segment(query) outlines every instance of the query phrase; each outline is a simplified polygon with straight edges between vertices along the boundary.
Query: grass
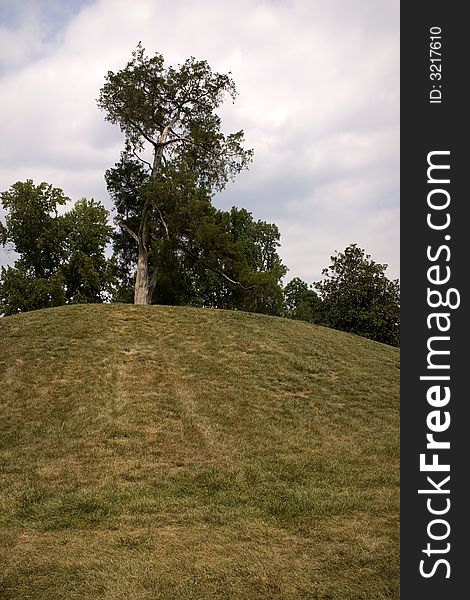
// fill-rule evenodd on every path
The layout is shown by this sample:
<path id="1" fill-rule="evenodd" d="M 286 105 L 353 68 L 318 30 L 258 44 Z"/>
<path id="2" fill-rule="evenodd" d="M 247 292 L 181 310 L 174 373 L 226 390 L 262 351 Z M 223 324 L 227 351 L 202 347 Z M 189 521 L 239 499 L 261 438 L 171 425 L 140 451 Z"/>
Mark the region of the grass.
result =
<path id="1" fill-rule="evenodd" d="M 0 319 L 0 564 L 0 598 L 7 600 L 121 600 L 180 599 L 387 600 L 399 598 L 399 350 L 352 335 L 305 323 L 238 312 L 183 308 L 116 305 L 88 305 L 44 310 Z"/>

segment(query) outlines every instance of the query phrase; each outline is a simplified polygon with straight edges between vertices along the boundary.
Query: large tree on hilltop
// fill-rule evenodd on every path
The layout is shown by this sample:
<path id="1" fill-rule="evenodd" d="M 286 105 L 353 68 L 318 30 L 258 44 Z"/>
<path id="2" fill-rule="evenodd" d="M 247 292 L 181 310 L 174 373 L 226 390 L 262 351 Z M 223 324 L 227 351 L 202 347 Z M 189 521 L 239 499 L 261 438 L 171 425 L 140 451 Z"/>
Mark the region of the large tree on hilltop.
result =
<path id="1" fill-rule="evenodd" d="M 247 210 L 233 207 L 230 212 L 216 210 L 203 188 L 194 185 L 194 174 L 181 172 L 159 184 L 157 209 L 149 220 L 149 237 L 150 243 L 149 264 L 158 266 L 153 271 L 153 301 L 159 304 L 189 305 L 237 309 L 280 315 L 282 307 L 282 290 L 279 282 L 287 270 L 277 253 L 280 234 L 276 225 L 254 220 Z M 128 159 L 106 173 L 108 188 L 120 214 L 124 214 L 129 227 L 137 230 L 140 209 L 145 201 L 144 196 L 148 191 L 145 185 L 139 187 L 136 183 L 146 174 L 138 161 Z M 120 280 L 115 297 L 117 301 L 131 302 L 134 294 L 135 272 L 138 259 L 138 246 L 126 232 L 118 231 L 114 237 L 114 248 Z M 164 225 L 158 214 L 164 215 Z"/>
<path id="2" fill-rule="evenodd" d="M 147 58 L 140 43 L 125 68 L 117 72 L 108 72 L 98 100 L 98 105 L 106 114 L 106 120 L 118 125 L 125 136 L 125 149 L 119 163 L 107 173 L 108 188 L 116 201 L 117 223 L 135 242 L 137 271 L 133 298 L 136 304 L 150 304 L 158 281 L 160 264 L 163 255 L 177 256 L 179 242 L 175 239 L 176 213 L 185 205 L 187 217 L 193 210 L 198 214 L 204 205 L 208 214 L 211 194 L 223 189 L 228 181 L 248 165 L 253 151 L 243 149 L 243 130 L 227 135 L 222 134 L 220 117 L 215 112 L 228 94 L 234 101 L 236 94 L 234 82 L 229 75 L 213 73 L 207 62 L 190 58 L 177 68 L 165 67 L 163 56 L 159 53 Z M 168 249 L 173 246 L 174 251 L 168 254 Z"/>

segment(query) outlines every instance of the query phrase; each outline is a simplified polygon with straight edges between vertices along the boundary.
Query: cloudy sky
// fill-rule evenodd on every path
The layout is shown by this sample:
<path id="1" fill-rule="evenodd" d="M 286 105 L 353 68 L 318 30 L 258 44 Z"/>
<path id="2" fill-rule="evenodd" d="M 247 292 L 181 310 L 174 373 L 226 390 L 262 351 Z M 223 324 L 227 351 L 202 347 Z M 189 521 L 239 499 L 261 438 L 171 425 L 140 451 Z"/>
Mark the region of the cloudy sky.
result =
<path id="1" fill-rule="evenodd" d="M 118 128 L 107 123 L 95 103 L 107 71 L 123 68 L 140 40 L 148 53 L 160 52 L 168 64 L 177 65 L 190 56 L 207 60 L 215 72 L 232 72 L 239 94 L 235 104 L 227 103 L 221 112 L 226 133 L 243 128 L 248 145 L 255 153 L 253 165 L 213 201 L 218 208 L 245 207 L 258 219 L 276 223 L 281 231 L 281 255 L 290 270 L 286 281 L 297 275 L 310 283 L 321 278 L 321 269 L 329 265 L 332 254 L 355 242 L 378 262 L 388 264 L 387 277 L 399 278 L 399 0 L 112 0 L 0 0 L 0 192 L 19 180 L 45 181 L 63 189 L 71 199 L 94 198 L 111 208 L 103 175 L 119 158 L 123 140 Z M 13 261 L 13 256 L 0 248 L 0 265 Z"/>

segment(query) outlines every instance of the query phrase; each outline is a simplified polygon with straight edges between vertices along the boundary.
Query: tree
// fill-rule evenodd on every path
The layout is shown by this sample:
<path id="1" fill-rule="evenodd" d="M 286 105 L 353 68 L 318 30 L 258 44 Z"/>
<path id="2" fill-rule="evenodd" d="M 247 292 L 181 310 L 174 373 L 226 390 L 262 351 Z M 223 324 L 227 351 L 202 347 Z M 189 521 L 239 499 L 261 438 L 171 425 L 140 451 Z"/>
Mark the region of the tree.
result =
<path id="1" fill-rule="evenodd" d="M 63 231 L 58 216 L 59 207 L 65 205 L 69 199 L 63 194 L 62 190 L 44 182 L 35 187 L 31 179 L 24 182 L 15 182 L 8 191 L 1 193 L 1 203 L 6 212 L 6 226 L 0 223 L 0 240 L 3 245 L 8 245 L 21 255 L 21 264 L 27 265 L 28 269 L 35 278 L 44 278 L 51 274 L 63 257 L 63 251 L 61 242 L 63 238 Z"/>
<path id="2" fill-rule="evenodd" d="M 214 218 L 216 211 L 203 187 L 195 185 L 195 175 L 187 170 L 172 171 L 171 176 L 152 181 L 138 160 L 123 156 L 120 163 L 105 173 L 108 189 L 115 203 L 121 230 L 114 235 L 114 250 L 122 282 L 128 290 L 120 289 L 116 299 L 129 297 L 130 285 L 138 289 L 139 268 L 146 269 L 149 282 L 149 293 L 147 299 L 166 304 L 188 304 L 191 286 L 187 273 L 194 268 L 194 262 L 201 257 L 201 233 Z M 155 209 L 146 211 L 147 261 L 142 265 L 141 245 L 135 243 L 135 236 L 127 233 L 141 230 L 141 212 L 147 202 Z M 123 227 L 122 218 L 126 221 Z"/>
<path id="3" fill-rule="evenodd" d="M 296 276 L 284 287 L 285 311 L 285 317 L 313 322 L 319 322 L 320 299 L 314 290 L 309 288 L 308 284 Z"/>
<path id="4" fill-rule="evenodd" d="M 14 267 L 2 267 L 0 282 L 0 311 L 6 314 L 65 304 L 64 283 L 55 266 L 63 261 L 63 229 L 58 217 L 58 207 L 64 205 L 67 199 L 61 190 L 45 183 L 36 186 L 29 180 L 25 182 L 16 182 L 8 191 L 1 193 L 1 204 L 7 212 L 5 220 L 7 225 L 0 225 L 1 242 L 14 250 L 20 257 L 15 263 Z"/>
<path id="5" fill-rule="evenodd" d="M 230 291 L 229 307 L 255 312 L 276 315 L 281 315 L 283 304 L 283 296 L 280 280 L 285 276 L 287 269 L 282 263 L 277 251 L 279 245 L 280 233 L 276 225 L 259 220 L 254 221 L 251 213 L 244 209 L 232 208 L 229 215 L 230 230 L 235 248 L 232 278 L 246 282 L 245 286 L 231 286 Z"/>
<path id="6" fill-rule="evenodd" d="M 203 249 L 201 253 L 202 261 L 199 276 L 196 282 L 196 294 L 202 301 L 202 305 L 276 315 L 281 314 L 283 303 L 282 289 L 280 281 L 287 271 L 277 252 L 280 236 L 277 226 L 260 220 L 254 221 L 251 213 L 246 210 L 233 207 L 230 212 L 217 211 L 212 225 L 199 232 L 199 239 Z M 235 285 L 237 281 L 243 281 L 245 285 Z"/>
<path id="7" fill-rule="evenodd" d="M 228 181 L 248 165 L 252 157 L 252 151 L 243 149 L 243 130 L 225 136 L 221 131 L 221 120 L 215 112 L 227 94 L 234 100 L 236 95 L 235 85 L 229 75 L 213 73 L 206 61 L 198 61 L 192 57 L 177 68 L 165 67 L 163 56 L 157 53 L 153 58 L 146 57 L 140 42 L 126 67 L 118 72 L 108 72 L 98 100 L 98 105 L 105 113 L 108 121 L 119 126 L 125 137 L 125 146 L 120 163 L 106 173 L 108 188 L 116 203 L 117 217 L 116 222 L 135 243 L 136 267 L 134 298 L 136 304 L 151 304 L 165 258 L 175 260 L 182 251 L 180 242 L 186 235 L 174 228 L 182 223 L 177 211 L 183 210 L 186 216 L 199 211 L 205 204 L 206 217 L 211 218 L 209 206 L 212 194 L 223 189 Z M 145 151 L 150 151 L 150 161 L 145 160 Z"/>
<path id="8" fill-rule="evenodd" d="M 0 242 L 14 250 L 19 256 L 12 267 L 2 267 L 0 279 L 0 311 L 9 314 L 77 302 L 102 302 L 109 291 L 113 275 L 109 260 L 105 258 L 104 251 L 109 241 L 112 229 L 107 223 L 109 213 L 98 203 L 81 199 L 69 212 L 59 215 L 59 208 L 69 200 L 60 189 L 43 182 L 37 186 L 30 180 L 13 184 L 9 190 L 1 194 L 1 203 L 6 212 L 5 225 L 0 224 Z"/>
<path id="9" fill-rule="evenodd" d="M 351 244 L 343 252 L 331 257 L 332 264 L 321 272 L 326 277 L 315 285 L 322 299 L 321 308 L 322 320 L 324 324 L 334 328 L 355 333 L 391 345 L 399 346 L 400 308 L 398 280 L 391 281 L 385 276 L 386 264 L 375 263 L 366 253 L 355 244 Z"/>
<path id="10" fill-rule="evenodd" d="M 63 215 L 62 219 L 64 231 L 63 247 L 64 251 L 64 259 L 60 269 L 64 277 L 66 298 L 68 303 L 100 303 L 108 297 L 115 277 L 114 266 L 110 260 L 105 257 L 105 250 L 110 241 L 113 229 L 108 223 L 109 213 L 100 203 L 83 198 L 75 203 L 72 209 Z"/>
<path id="11" fill-rule="evenodd" d="M 160 195 L 160 205 L 167 216 L 166 221 L 173 234 L 167 238 L 163 235 L 155 238 L 151 258 L 157 265 L 153 301 L 160 304 L 183 304 L 199 306 L 236 309 L 273 314 L 280 314 L 282 307 L 282 292 L 280 281 L 287 270 L 277 253 L 280 235 L 276 225 L 254 220 L 250 212 L 232 207 L 230 213 L 215 209 L 203 189 L 197 188 L 196 192 L 186 189 L 185 193 L 179 193 L 185 188 L 179 185 L 174 193 L 169 187 L 168 193 Z M 114 241 L 115 254 L 121 285 L 117 288 L 116 300 L 127 302 L 131 300 L 137 254 L 137 248 L 128 235 L 117 232 Z M 118 185 L 118 191 L 122 192 L 127 187 Z M 110 177 L 107 185 L 115 186 Z M 158 221 L 154 227 L 158 232 Z M 129 211 L 129 220 L 133 217 Z"/>

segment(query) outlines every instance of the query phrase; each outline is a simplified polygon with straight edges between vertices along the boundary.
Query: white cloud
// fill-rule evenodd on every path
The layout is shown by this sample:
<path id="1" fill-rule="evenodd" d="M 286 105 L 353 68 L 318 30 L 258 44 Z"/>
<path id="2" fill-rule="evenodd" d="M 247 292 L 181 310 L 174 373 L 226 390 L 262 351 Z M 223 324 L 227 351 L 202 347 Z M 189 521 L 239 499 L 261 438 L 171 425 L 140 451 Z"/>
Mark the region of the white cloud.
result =
<path id="1" fill-rule="evenodd" d="M 253 166 L 214 201 L 221 207 L 244 206 L 258 218 L 277 223 L 282 233 L 282 253 L 292 273 L 310 281 L 317 279 L 335 249 L 342 251 L 349 243 L 358 242 L 376 261 L 390 263 L 389 277 L 399 275 L 399 203 L 398 194 L 399 0 L 329 0 L 241 0 L 231 3 L 209 0 L 164 2 L 159 0 L 96 0 L 58 22 L 54 31 L 52 19 L 39 18 L 27 2 L 15 26 L 2 26 L 4 55 L 16 67 L 8 69 L 0 80 L 1 111 L 0 190 L 4 190 L 19 179 L 46 180 L 75 198 L 86 196 L 106 200 L 103 172 L 118 160 L 122 139 L 118 129 L 106 123 L 95 102 L 107 71 L 122 68 L 140 39 L 150 54 L 159 50 L 170 64 L 181 62 L 191 55 L 208 60 L 214 71 L 231 71 L 240 94 L 235 104 L 227 103 L 221 112 L 226 131 L 244 128 L 248 145 L 256 150 Z"/>

